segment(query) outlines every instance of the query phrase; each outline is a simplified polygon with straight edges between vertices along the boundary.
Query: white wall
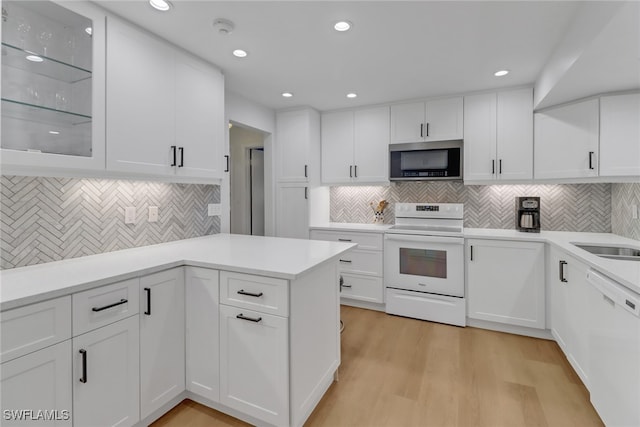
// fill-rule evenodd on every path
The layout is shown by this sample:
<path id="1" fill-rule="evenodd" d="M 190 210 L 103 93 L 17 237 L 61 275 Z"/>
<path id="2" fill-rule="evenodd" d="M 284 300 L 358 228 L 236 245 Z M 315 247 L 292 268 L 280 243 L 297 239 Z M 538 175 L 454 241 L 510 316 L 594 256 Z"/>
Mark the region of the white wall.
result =
<path id="1" fill-rule="evenodd" d="M 272 237 L 275 233 L 275 206 L 274 202 L 275 194 L 274 163 L 275 159 L 274 148 L 276 122 L 275 117 L 275 111 L 252 101 L 232 92 L 228 91 L 225 94 L 225 111 L 226 121 L 240 124 L 269 134 L 265 137 L 264 144 L 265 190 L 265 235 Z M 225 233 L 230 232 L 230 221 L 229 174 L 225 174 L 221 188 L 221 200 L 223 211 L 221 218 L 221 232 Z M 229 133 L 227 133 L 225 153 L 229 155 Z"/>

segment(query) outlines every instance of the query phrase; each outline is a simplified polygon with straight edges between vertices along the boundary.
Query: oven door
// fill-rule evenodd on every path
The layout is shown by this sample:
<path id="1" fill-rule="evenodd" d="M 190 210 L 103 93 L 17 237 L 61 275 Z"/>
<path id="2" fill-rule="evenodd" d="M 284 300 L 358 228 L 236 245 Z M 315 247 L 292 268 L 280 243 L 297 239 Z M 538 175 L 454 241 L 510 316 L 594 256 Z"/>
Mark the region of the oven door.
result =
<path id="1" fill-rule="evenodd" d="M 384 248 L 384 268 L 385 286 L 391 288 L 424 292 L 457 297 L 464 297 L 464 238 L 393 234 L 387 233 L 385 237 Z"/>

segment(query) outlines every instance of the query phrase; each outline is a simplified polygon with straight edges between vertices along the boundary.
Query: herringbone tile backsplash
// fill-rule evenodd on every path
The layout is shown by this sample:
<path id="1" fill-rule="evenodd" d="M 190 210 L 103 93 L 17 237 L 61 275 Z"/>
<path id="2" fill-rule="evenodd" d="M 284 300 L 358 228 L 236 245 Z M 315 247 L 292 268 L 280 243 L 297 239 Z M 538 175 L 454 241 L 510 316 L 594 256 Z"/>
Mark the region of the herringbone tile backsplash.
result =
<path id="1" fill-rule="evenodd" d="M 465 186 L 459 182 L 448 181 L 446 182 L 415 182 L 397 183 L 384 187 L 332 187 L 330 193 L 330 219 L 334 222 L 348 222 L 361 223 L 372 222 L 373 214 L 369 203 L 385 199 L 391 203 L 385 212 L 385 223 L 394 223 L 394 203 L 401 202 L 464 203 L 464 226 L 468 228 L 482 228 L 515 229 L 515 196 L 539 196 L 541 200 L 541 219 L 542 229 L 547 230 L 602 232 L 611 232 L 611 184 L 545 185 L 513 185 Z"/>
<path id="2" fill-rule="evenodd" d="M 220 229 L 219 217 L 207 217 L 207 203 L 220 203 L 220 187 L 216 185 L 199 185 L 117 180 L 2 176 L 0 208 L 1 226 L 0 246 L 1 254 L 1 268 L 6 269 L 117 250 L 218 233 Z M 128 205 L 136 208 L 136 224 L 124 224 L 124 209 Z M 154 223 L 148 222 L 148 206 L 159 206 L 159 221 Z"/>
<path id="3" fill-rule="evenodd" d="M 640 206 L 640 183 L 626 183 L 624 184 L 612 184 L 612 215 L 611 220 L 612 232 L 619 235 L 635 239 L 640 241 L 640 220 L 632 218 L 632 205 Z"/>

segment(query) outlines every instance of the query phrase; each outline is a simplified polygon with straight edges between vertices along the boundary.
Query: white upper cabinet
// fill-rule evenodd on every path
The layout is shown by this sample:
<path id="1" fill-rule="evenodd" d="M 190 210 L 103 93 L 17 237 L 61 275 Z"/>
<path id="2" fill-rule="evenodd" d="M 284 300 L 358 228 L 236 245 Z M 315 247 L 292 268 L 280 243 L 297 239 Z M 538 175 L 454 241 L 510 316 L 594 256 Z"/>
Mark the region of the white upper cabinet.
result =
<path id="1" fill-rule="evenodd" d="M 463 139 L 463 97 L 454 97 L 452 98 L 438 99 L 421 102 L 395 105 L 391 105 L 391 143 L 403 143 L 425 141 L 431 141 Z"/>
<path id="2" fill-rule="evenodd" d="M 464 133 L 465 137 L 464 148 L 465 153 L 464 176 L 465 182 L 498 180 L 530 180 L 533 176 L 533 95 L 531 88 L 467 96 L 464 100 Z"/>
<path id="3" fill-rule="evenodd" d="M 66 2 L 62 5 L 51 2 L 30 2 L 4 1 L 3 5 L 1 109 L 2 120 L 0 144 L 3 173 L 24 173 L 45 175 L 47 170 L 84 170 L 99 171 L 105 168 L 105 14 L 88 2 Z M 32 35 L 37 32 L 40 36 L 37 42 L 35 36 L 28 37 L 18 31 L 20 22 L 27 22 Z M 35 56 L 43 61 L 35 62 L 24 60 L 27 55 Z M 91 37 L 84 29 L 93 28 Z"/>
<path id="4" fill-rule="evenodd" d="M 390 119 L 389 106 L 358 110 L 327 113 L 322 115 L 322 184 L 388 183 L 388 175 L 389 123 Z"/>
<path id="5" fill-rule="evenodd" d="M 134 174 L 218 179 L 222 174 L 222 145 L 224 141 L 224 78 L 217 69 L 180 51 L 160 39 L 110 17 L 108 21 L 107 66 L 107 170 Z"/>
<path id="6" fill-rule="evenodd" d="M 599 114 L 599 103 L 598 98 L 549 109 L 534 115 L 535 136 L 534 165 L 534 179 L 541 179 L 586 178 L 598 176 Z"/>
<path id="7" fill-rule="evenodd" d="M 310 109 L 302 109 L 277 113 L 276 126 L 277 176 L 278 182 L 310 182 L 311 173 L 318 174 L 315 170 L 317 163 L 312 164 L 312 153 L 315 146 L 319 146 L 320 123 L 319 113 Z"/>
<path id="8" fill-rule="evenodd" d="M 606 96 L 600 97 L 600 176 L 640 176 L 640 93 L 622 95 Z"/>

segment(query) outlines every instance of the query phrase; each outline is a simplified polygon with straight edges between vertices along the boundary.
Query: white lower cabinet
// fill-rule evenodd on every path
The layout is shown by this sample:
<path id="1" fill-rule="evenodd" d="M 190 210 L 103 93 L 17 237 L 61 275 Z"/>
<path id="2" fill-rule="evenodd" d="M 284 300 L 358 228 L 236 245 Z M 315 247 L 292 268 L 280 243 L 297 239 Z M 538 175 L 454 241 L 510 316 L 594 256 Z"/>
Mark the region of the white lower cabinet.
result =
<path id="1" fill-rule="evenodd" d="M 309 189 L 305 184 L 280 184 L 277 189 L 278 211 L 276 223 L 276 237 L 307 239 L 309 231 Z"/>
<path id="2" fill-rule="evenodd" d="M 162 407 L 185 390 L 185 284 L 184 269 L 181 267 L 146 276 L 140 278 L 140 412 L 143 419 Z"/>
<path id="3" fill-rule="evenodd" d="M 209 269 L 193 267 L 186 267 L 185 273 L 186 283 L 186 329 L 186 389 L 210 400 L 215 402 L 219 401 L 220 391 L 219 356 L 219 271 Z"/>
<path id="4" fill-rule="evenodd" d="M 75 426 L 134 426 L 139 420 L 140 412 L 139 377 L 139 315 L 135 315 L 73 338 L 73 422 Z"/>
<path id="5" fill-rule="evenodd" d="M 588 297 L 588 285 L 586 281 L 587 266 L 558 249 L 551 247 L 549 251 L 549 263 L 547 271 L 548 276 L 547 280 L 549 297 L 551 332 L 570 363 L 587 388 L 589 388 L 588 363 L 588 334 L 587 325 L 589 320 Z"/>
<path id="6" fill-rule="evenodd" d="M 269 423 L 280 426 L 289 425 L 289 372 L 288 319 L 263 313 L 225 305 L 220 305 L 220 401 L 225 405 Z"/>
<path id="7" fill-rule="evenodd" d="M 544 244 L 535 242 L 506 241 L 496 240 L 468 239 L 466 243 L 467 299 L 468 318 L 540 329 L 545 329 L 545 279 Z"/>
<path id="8" fill-rule="evenodd" d="M 0 397 L 3 414 L 3 425 L 30 426 L 71 426 L 72 404 L 71 347 L 71 339 L 62 342 L 20 357 L 0 365 L 1 375 Z M 22 420 L 18 422 L 19 414 L 23 410 L 33 410 L 34 414 L 24 415 Z M 49 412 L 43 414 L 36 412 L 40 410 Z M 7 416 L 12 416 L 11 420 L 7 420 Z"/>

